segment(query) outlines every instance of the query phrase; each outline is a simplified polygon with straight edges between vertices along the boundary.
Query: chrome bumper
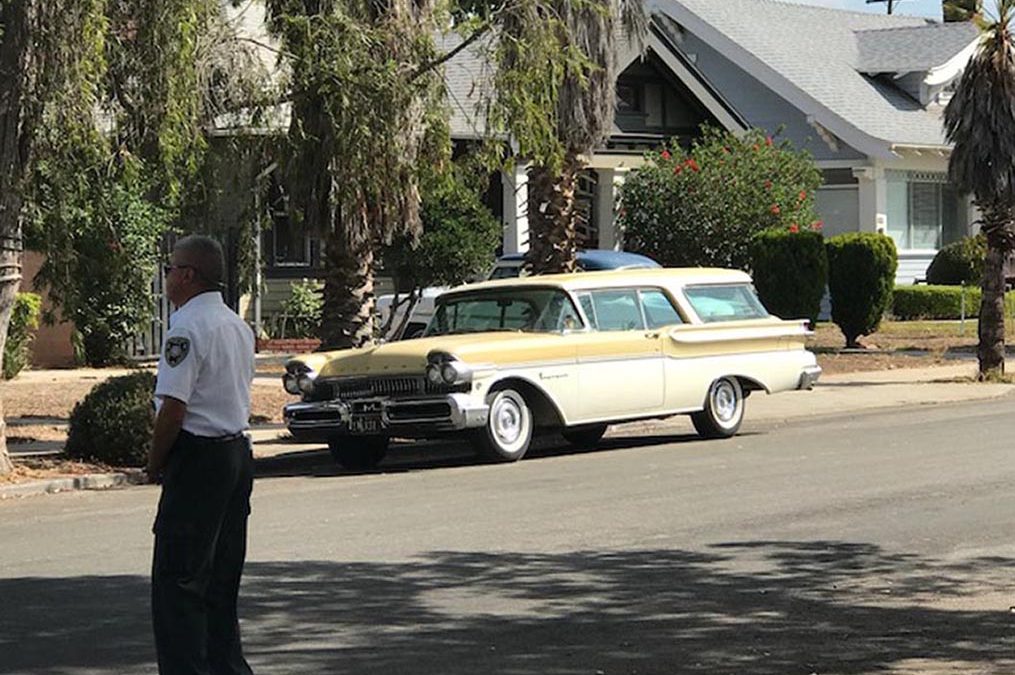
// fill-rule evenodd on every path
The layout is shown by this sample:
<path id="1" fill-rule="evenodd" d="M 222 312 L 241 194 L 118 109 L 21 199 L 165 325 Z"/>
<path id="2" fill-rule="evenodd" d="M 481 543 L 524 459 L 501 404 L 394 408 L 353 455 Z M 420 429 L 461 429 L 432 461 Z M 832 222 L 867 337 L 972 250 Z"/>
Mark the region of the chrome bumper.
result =
<path id="1" fill-rule="evenodd" d="M 799 390 L 811 390 L 820 377 L 822 370 L 820 366 L 815 365 L 805 367 L 801 373 L 797 388 Z"/>
<path id="2" fill-rule="evenodd" d="M 453 393 L 445 396 L 416 399 L 368 399 L 349 401 L 299 402 L 286 405 L 283 412 L 286 425 L 295 436 L 304 436 L 313 431 L 318 435 L 362 435 L 380 434 L 389 435 L 402 432 L 455 431 L 484 426 L 488 422 L 489 408 L 485 403 L 476 401 L 467 394 Z"/>

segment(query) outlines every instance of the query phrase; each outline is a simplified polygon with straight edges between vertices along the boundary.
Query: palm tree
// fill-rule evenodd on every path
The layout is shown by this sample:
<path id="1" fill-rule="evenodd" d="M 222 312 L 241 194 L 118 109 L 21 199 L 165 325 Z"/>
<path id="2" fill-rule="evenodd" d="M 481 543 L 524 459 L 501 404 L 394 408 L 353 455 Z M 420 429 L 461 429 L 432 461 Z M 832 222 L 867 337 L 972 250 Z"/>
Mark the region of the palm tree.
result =
<path id="1" fill-rule="evenodd" d="M 982 215 L 981 228 L 987 239 L 987 250 L 982 283 L 982 302 L 980 310 L 978 355 L 980 378 L 1004 372 L 1005 341 L 1004 318 L 1004 263 L 1015 248 L 1015 229 L 1012 224 L 1015 213 L 1015 45 L 1010 26 L 1015 8 L 1015 0 L 998 0 L 996 18 L 978 20 L 982 34 L 980 45 L 965 69 L 944 116 L 946 136 L 954 145 L 949 163 L 949 179 L 961 190 L 972 193 Z"/>
<path id="2" fill-rule="evenodd" d="M 557 0 L 551 4 L 562 25 L 562 51 L 576 50 L 586 62 L 585 67 L 567 66 L 558 87 L 555 113 L 556 125 L 556 141 L 561 144 L 562 160 L 559 167 L 539 163 L 530 170 L 528 214 L 530 245 L 526 260 L 534 273 L 570 272 L 575 269 L 577 237 L 576 184 L 587 155 L 608 139 L 614 116 L 617 69 L 618 38 L 623 30 L 627 37 L 640 43 L 647 29 L 647 21 L 641 0 L 593 0 L 589 1 Z"/>
<path id="3" fill-rule="evenodd" d="M 942 8 L 944 21 L 948 22 L 963 21 L 968 21 L 978 16 L 982 13 L 983 0 L 943 0 Z"/>

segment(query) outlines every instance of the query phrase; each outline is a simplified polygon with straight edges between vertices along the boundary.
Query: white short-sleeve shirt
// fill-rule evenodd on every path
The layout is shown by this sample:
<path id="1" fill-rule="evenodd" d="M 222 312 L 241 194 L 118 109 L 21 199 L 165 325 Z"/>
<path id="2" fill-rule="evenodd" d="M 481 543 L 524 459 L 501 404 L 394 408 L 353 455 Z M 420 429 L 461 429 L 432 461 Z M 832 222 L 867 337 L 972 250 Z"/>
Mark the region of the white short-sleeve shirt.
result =
<path id="1" fill-rule="evenodd" d="M 185 403 L 187 408 L 182 427 L 186 431 L 200 436 L 217 437 L 241 432 L 248 428 L 250 411 L 250 389 L 255 370 L 253 333 L 249 326 L 224 303 L 220 292 L 210 291 L 194 296 L 172 314 L 158 365 L 156 391 L 156 407 L 160 409 L 164 397 L 171 397 Z"/>

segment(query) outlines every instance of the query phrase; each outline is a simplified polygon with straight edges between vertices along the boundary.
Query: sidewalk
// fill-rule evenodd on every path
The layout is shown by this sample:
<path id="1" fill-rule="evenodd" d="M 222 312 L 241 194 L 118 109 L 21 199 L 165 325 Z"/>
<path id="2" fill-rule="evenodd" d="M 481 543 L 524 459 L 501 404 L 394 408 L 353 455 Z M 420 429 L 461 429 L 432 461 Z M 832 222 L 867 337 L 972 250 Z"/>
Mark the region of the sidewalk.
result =
<path id="1" fill-rule="evenodd" d="M 824 376 L 813 391 L 788 392 L 770 396 L 758 392 L 748 400 L 747 421 L 779 422 L 811 417 L 848 414 L 876 410 L 992 399 L 1015 393 L 1015 384 L 986 384 L 973 382 L 977 369 L 975 361 L 965 361 L 956 364 L 914 369 L 883 370 Z M 23 483 L 0 487 L 0 499 L 74 489 L 102 489 L 137 483 L 141 479 L 137 472 L 123 472 Z M 262 459 L 306 452 L 322 448 L 321 444 L 297 443 L 285 440 L 286 432 L 282 424 L 256 425 L 251 430 L 255 456 Z M 618 425 L 609 432 L 613 437 L 643 433 L 649 429 L 660 429 L 683 420 L 666 420 Z M 257 377 L 255 385 L 278 385 L 278 377 Z M 1015 372 L 1014 362 L 1009 365 L 1008 372 Z"/>

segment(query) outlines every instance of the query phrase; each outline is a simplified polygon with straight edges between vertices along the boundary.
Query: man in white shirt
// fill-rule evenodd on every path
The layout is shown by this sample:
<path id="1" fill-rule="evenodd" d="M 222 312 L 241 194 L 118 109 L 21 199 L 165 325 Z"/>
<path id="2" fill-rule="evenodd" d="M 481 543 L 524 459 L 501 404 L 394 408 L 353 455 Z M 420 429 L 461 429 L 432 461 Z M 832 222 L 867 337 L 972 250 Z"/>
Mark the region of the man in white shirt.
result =
<path id="1" fill-rule="evenodd" d="M 162 482 L 163 487 L 153 531 L 155 536 L 152 577 L 152 614 L 160 675 L 249 675 L 252 671 L 243 656 L 237 614 L 237 598 L 246 550 L 247 524 L 253 477 L 253 460 L 247 431 L 250 408 L 250 388 L 254 373 L 254 338 L 251 330 L 223 301 L 221 290 L 225 264 L 221 247 L 214 239 L 193 234 L 178 241 L 166 270 L 166 295 L 177 309 L 171 318 L 158 367 L 154 437 L 146 470 L 151 480 Z"/>

